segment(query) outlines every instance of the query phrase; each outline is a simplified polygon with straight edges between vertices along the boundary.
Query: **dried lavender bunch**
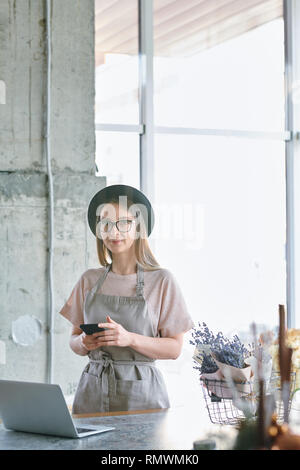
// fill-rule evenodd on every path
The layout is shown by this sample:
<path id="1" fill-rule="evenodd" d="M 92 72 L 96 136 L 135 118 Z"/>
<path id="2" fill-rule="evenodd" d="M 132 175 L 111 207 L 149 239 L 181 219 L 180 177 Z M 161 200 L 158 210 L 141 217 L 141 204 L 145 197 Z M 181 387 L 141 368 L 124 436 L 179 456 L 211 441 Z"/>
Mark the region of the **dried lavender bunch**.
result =
<path id="1" fill-rule="evenodd" d="M 190 340 L 190 344 L 193 344 L 197 349 L 199 348 L 200 352 L 198 358 L 202 360 L 201 368 L 197 367 L 201 373 L 209 373 L 207 370 L 215 372 L 218 368 L 212 357 L 209 353 L 202 350 L 203 345 L 209 345 L 211 351 L 218 361 L 238 368 L 242 368 L 246 366 L 244 359 L 251 355 L 251 351 L 245 347 L 236 334 L 231 340 L 223 336 L 223 332 L 218 332 L 216 336 L 207 326 L 204 322 L 202 324 L 198 321 L 199 328 L 193 328 L 192 335 L 194 341 Z"/>
<path id="2" fill-rule="evenodd" d="M 220 341 L 218 347 L 212 349 L 215 355 L 217 360 L 221 362 L 238 368 L 242 368 L 246 366 L 244 359 L 250 356 L 251 353 L 240 340 L 238 336 L 235 334 L 232 340 L 224 337 L 222 333 L 218 333 L 219 339 Z"/>
<path id="3" fill-rule="evenodd" d="M 206 353 L 202 351 L 203 352 L 198 353 L 196 357 L 200 360 L 201 360 L 201 365 L 199 368 L 199 363 L 195 361 L 198 364 L 195 366 L 193 366 L 193 368 L 199 370 L 201 374 L 207 373 L 206 374 L 217 372 L 218 368 L 218 367 L 211 355 Z"/>
<path id="4" fill-rule="evenodd" d="M 204 349 L 200 350 L 200 346 L 206 345 L 210 346 L 214 343 L 216 339 L 212 332 L 208 329 L 207 325 L 203 322 L 202 326 L 198 321 L 199 329 L 193 328 L 192 332 L 192 336 L 194 340 L 190 340 L 190 344 L 192 344 L 198 348 L 199 348 L 199 351 L 196 357 L 201 361 L 201 365 L 199 368 L 199 363 L 195 360 L 196 365 L 192 368 L 199 370 L 201 374 L 208 373 L 213 373 L 217 371 L 218 367 L 211 355 L 211 354 L 207 353 L 203 350 Z"/>

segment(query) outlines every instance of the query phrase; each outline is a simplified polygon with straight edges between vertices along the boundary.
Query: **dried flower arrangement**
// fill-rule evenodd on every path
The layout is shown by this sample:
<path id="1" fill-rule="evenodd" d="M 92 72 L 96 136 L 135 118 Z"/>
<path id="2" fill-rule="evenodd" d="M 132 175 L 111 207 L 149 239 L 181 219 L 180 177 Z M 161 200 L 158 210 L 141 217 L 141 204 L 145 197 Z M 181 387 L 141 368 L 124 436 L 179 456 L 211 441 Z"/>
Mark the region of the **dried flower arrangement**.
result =
<path id="1" fill-rule="evenodd" d="M 190 340 L 190 344 L 193 344 L 196 348 L 194 359 L 197 363 L 200 363 L 200 368 L 198 364 L 194 368 L 199 370 L 201 374 L 207 374 L 216 372 L 219 368 L 218 363 L 226 364 L 241 369 L 249 366 L 245 363 L 245 359 L 250 356 L 253 352 L 250 345 L 250 349 L 246 348 L 237 335 L 230 339 L 224 336 L 222 332 L 218 332 L 216 336 L 207 326 L 205 322 L 202 323 L 198 322 L 199 329 L 193 328 L 192 335 L 193 340 Z"/>
<path id="2" fill-rule="evenodd" d="M 195 326 L 191 334 L 193 339 L 189 342 L 195 346 L 195 350 L 193 358 L 196 364 L 194 368 L 200 371 L 201 376 L 215 373 L 226 365 L 236 369 L 245 369 L 249 368 L 249 364 L 244 361 L 253 354 L 253 348 L 250 344 L 248 350 L 236 334 L 232 339 L 225 337 L 222 332 L 218 332 L 216 335 L 210 330 L 205 322 L 198 322 L 198 329 Z M 242 377 L 239 373 L 237 379 Z"/>
<path id="3" fill-rule="evenodd" d="M 273 394 L 267 396 L 263 381 L 259 379 L 260 391 L 259 395 L 258 420 L 255 422 L 247 420 L 240 423 L 239 430 L 235 444 L 234 449 L 254 449 L 277 450 L 300 450 L 300 435 L 295 434 L 289 426 L 289 421 L 288 404 L 290 396 L 290 386 L 292 363 L 296 369 L 297 359 L 297 355 L 295 349 L 299 354 L 299 330 L 287 330 L 286 326 L 286 318 L 284 305 L 279 305 L 279 329 L 278 340 L 271 345 L 276 346 L 273 350 L 273 356 L 275 368 L 279 367 L 280 373 L 281 391 L 284 407 L 283 424 L 279 424 L 275 410 L 275 398 Z M 291 360 L 294 355 L 295 353 L 294 362 Z M 268 339 L 267 344 L 271 343 Z M 270 349 L 272 353 L 272 347 Z"/>
<path id="4" fill-rule="evenodd" d="M 252 370 L 251 365 L 247 364 L 246 359 L 253 355 L 253 347 L 246 348 L 237 335 L 234 335 L 232 339 L 225 337 L 222 332 L 218 332 L 216 335 L 210 330 L 205 322 L 198 322 L 198 328 L 195 326 L 191 334 L 193 339 L 189 342 L 195 346 L 193 359 L 196 365 L 192 367 L 200 372 L 200 379 L 205 381 L 205 385 L 216 396 L 222 398 L 232 398 L 232 390 L 226 383 L 226 375 L 228 375 L 236 382 L 238 390 L 244 393 L 251 391 L 249 386 L 244 384 L 249 381 L 252 374 Z"/>
<path id="5" fill-rule="evenodd" d="M 236 334 L 231 340 L 227 338 L 220 332 L 215 336 L 205 323 L 198 323 L 199 328 L 193 328 L 191 344 L 195 345 L 195 350 L 193 358 L 196 364 L 194 368 L 200 371 L 201 377 L 215 377 L 212 382 L 222 384 L 224 378 L 228 385 L 228 390 L 232 392 L 232 396 L 217 395 L 222 392 L 222 386 L 213 385 L 211 391 L 217 398 L 216 402 L 223 402 L 222 398 L 232 398 L 232 403 L 243 412 L 244 418 L 238 417 L 238 433 L 233 449 L 248 449 L 281 450 L 294 449 L 300 450 L 300 435 L 294 434 L 288 424 L 289 416 L 289 405 L 291 394 L 291 373 L 294 368 L 299 374 L 300 348 L 300 330 L 287 330 L 285 326 L 285 310 L 283 305 L 279 305 L 279 333 L 277 342 L 272 337 L 266 338 L 261 337 L 257 342 L 255 324 L 252 325 L 254 344 L 247 349 Z M 268 389 L 268 383 L 272 369 L 280 372 L 280 391 L 284 409 L 283 416 L 284 424 L 279 424 L 276 405 L 276 393 L 277 387 Z M 253 387 L 249 393 L 239 395 L 237 391 L 242 390 L 239 379 L 248 377 L 248 381 L 244 379 L 244 384 L 253 382 L 254 378 L 258 379 L 258 387 Z M 252 407 L 253 398 L 257 402 L 257 406 Z M 247 376 L 244 371 L 252 371 Z M 206 388 L 212 387 L 205 382 Z"/>
<path id="6" fill-rule="evenodd" d="M 297 389 L 300 388 L 300 329 L 291 328 L 293 329 L 287 329 L 286 333 L 285 342 L 286 346 L 293 349 L 291 364 L 291 372 L 295 373 L 296 379 L 295 377 L 296 383 L 295 385 Z M 273 341 L 269 347 L 269 352 L 273 358 L 274 370 L 279 370 L 279 342 L 278 338 L 273 337 Z"/>

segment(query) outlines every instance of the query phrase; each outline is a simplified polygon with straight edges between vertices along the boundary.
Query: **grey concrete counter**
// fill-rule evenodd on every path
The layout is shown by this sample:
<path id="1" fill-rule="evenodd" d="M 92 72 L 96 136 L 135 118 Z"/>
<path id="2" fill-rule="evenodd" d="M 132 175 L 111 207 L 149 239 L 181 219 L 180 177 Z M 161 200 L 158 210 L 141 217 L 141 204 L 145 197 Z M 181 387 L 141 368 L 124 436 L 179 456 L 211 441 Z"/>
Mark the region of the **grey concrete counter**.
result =
<path id="1" fill-rule="evenodd" d="M 141 412 L 134 414 L 123 414 L 78 418 L 73 417 L 76 425 L 90 425 L 95 426 L 99 424 L 115 426 L 115 430 L 101 434 L 78 439 L 73 439 L 19 432 L 8 430 L 0 422 L 0 449 L 31 450 L 160 450 L 193 450 L 193 442 L 198 439 L 207 437 L 209 433 L 214 433 L 216 437 L 218 448 L 228 448 L 228 441 L 232 440 L 234 431 L 232 427 L 214 425 L 210 423 L 206 410 L 199 405 L 195 407 L 190 406 L 173 408 L 152 412 Z M 220 440 L 220 431 L 226 438 Z"/>

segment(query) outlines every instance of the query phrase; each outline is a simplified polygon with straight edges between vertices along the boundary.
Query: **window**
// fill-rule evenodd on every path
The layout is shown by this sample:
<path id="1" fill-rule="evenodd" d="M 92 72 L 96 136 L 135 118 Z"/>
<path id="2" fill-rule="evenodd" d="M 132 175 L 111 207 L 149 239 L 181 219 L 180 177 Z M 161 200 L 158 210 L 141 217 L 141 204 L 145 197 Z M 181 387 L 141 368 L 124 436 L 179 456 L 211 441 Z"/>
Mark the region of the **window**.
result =
<path id="1" fill-rule="evenodd" d="M 96 70 L 97 78 L 96 102 L 97 162 L 99 174 L 108 176 L 107 184 L 119 182 L 136 185 L 149 196 L 155 209 L 156 224 L 149 240 L 160 264 L 171 269 L 179 281 L 195 322 L 205 320 L 214 329 L 221 329 L 225 333 L 246 333 L 250 322 L 272 327 L 278 324 L 278 303 L 287 304 L 288 326 L 296 326 L 296 275 L 300 261 L 294 246 L 300 225 L 295 218 L 298 210 L 297 187 L 294 183 L 296 155 L 300 154 L 297 130 L 299 126 L 299 89 L 296 72 L 294 46 L 300 38 L 300 4 L 292 0 L 140 0 L 134 1 L 96 0 L 96 57 L 100 57 Z M 102 27 L 97 27 L 97 7 L 101 13 Z M 102 33 L 109 30 L 109 38 Z"/>
<path id="2" fill-rule="evenodd" d="M 285 123 L 284 118 L 284 27 L 282 17 L 216 46 L 191 54 L 189 48 L 177 54 L 174 46 L 170 57 L 154 55 L 154 118 L 156 126 L 173 126 L 208 129 L 220 129 L 256 131 L 283 132 Z M 159 37 L 154 48 L 159 50 Z"/>
<path id="3" fill-rule="evenodd" d="M 182 207 L 174 221 L 182 220 L 183 230 L 181 240 L 170 220 L 168 240 L 157 234 L 155 244 L 157 256 L 176 271 L 195 320 L 208 321 L 213 329 L 229 333 L 247 330 L 252 321 L 274 327 L 277 323 L 278 303 L 286 303 L 285 280 L 285 155 L 284 132 L 285 119 L 284 106 L 284 26 L 278 1 L 276 18 L 249 30 L 245 21 L 264 13 L 268 2 L 246 2 L 177 2 L 160 9 L 161 0 L 154 0 L 154 66 L 154 107 L 155 137 L 154 143 L 155 199 L 162 206 L 176 204 Z M 234 29 L 238 20 L 242 23 L 234 37 L 229 38 L 224 29 L 228 21 L 230 30 Z M 189 231 L 186 227 L 187 207 L 191 211 Z M 249 5 L 256 3 L 255 15 Z M 211 45 L 211 38 L 222 37 Z"/>
<path id="4" fill-rule="evenodd" d="M 279 141 L 246 139 L 236 137 L 196 136 L 157 134 L 155 138 L 155 199 L 160 202 L 160 218 L 156 226 L 157 234 L 155 240 L 158 259 L 176 273 L 194 320 L 206 321 L 213 330 L 231 333 L 246 332 L 253 321 L 273 327 L 277 324 L 277 306 L 286 302 L 285 281 L 286 272 L 285 261 L 285 178 L 284 143 Z"/>
<path id="5" fill-rule="evenodd" d="M 138 2 L 134 0 L 95 0 L 95 89 L 96 147 L 96 155 L 97 175 L 107 176 L 107 185 L 114 184 L 129 184 L 139 187 L 139 75 L 139 66 L 138 53 L 139 49 L 138 26 Z"/>

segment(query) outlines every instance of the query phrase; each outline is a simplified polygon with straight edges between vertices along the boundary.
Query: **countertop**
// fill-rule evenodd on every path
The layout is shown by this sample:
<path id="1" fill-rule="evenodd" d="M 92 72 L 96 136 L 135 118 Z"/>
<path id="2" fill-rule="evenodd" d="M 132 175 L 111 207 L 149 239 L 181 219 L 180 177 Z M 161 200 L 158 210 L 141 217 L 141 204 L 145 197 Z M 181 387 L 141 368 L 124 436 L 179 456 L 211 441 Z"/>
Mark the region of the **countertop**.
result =
<path id="1" fill-rule="evenodd" d="M 103 425 L 113 425 L 116 429 L 105 433 L 77 439 L 65 438 L 6 430 L 2 423 L 0 423 L 0 449 L 29 450 L 192 450 L 194 441 L 211 437 L 215 438 L 217 445 L 217 449 L 227 449 L 233 440 L 236 432 L 232 426 L 217 425 L 211 423 L 204 402 L 200 400 L 196 403 L 188 403 L 182 406 L 177 406 L 166 409 L 123 412 L 96 413 L 92 415 L 72 415 L 76 426 L 104 424 Z"/>

